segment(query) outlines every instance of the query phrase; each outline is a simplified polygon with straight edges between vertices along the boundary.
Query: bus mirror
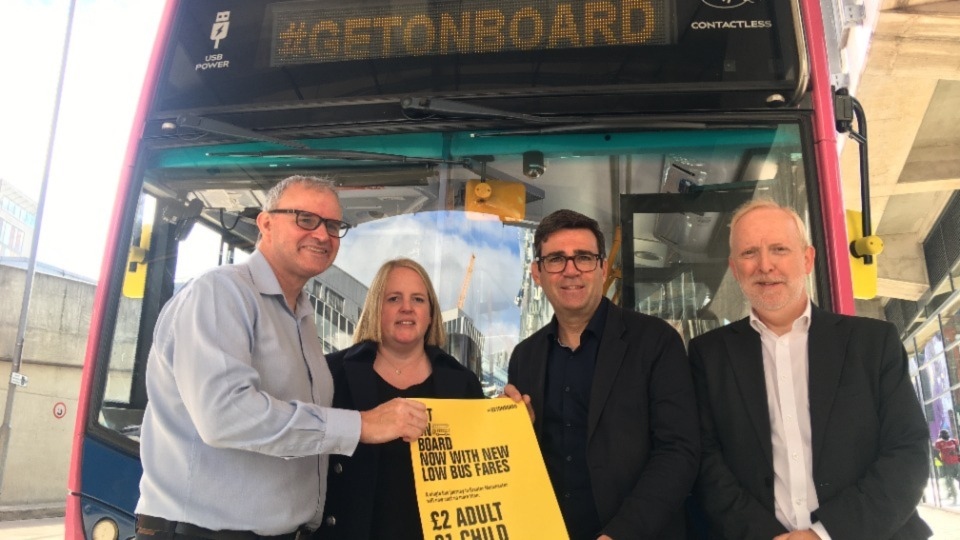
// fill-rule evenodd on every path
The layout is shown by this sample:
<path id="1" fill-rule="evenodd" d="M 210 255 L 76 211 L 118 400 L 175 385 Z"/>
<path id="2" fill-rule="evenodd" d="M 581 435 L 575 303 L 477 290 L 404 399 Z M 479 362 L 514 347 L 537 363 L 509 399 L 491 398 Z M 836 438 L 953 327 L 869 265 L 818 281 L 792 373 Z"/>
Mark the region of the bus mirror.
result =
<path id="1" fill-rule="evenodd" d="M 148 258 L 152 228 L 152 224 L 143 224 L 138 238 L 134 238 L 130 247 L 122 290 L 123 296 L 129 298 L 140 299 L 144 297 L 148 264 Z"/>
<path id="2" fill-rule="evenodd" d="M 467 181 L 465 197 L 465 211 L 497 216 L 502 221 L 519 221 L 525 218 L 526 189 L 523 183 L 511 181 L 475 179 Z"/>
<path id="3" fill-rule="evenodd" d="M 882 253 L 884 246 L 882 239 L 875 235 L 870 235 L 855 240 L 851 242 L 850 247 L 852 255 L 858 258 L 864 258 L 867 256 L 874 256 Z"/>
<path id="4" fill-rule="evenodd" d="M 864 237 L 862 231 L 862 215 L 860 211 L 846 210 L 846 217 L 848 237 L 851 241 L 850 262 L 854 299 L 874 299 L 877 294 L 878 272 L 877 254 L 882 250 L 882 242 L 877 236 L 870 236 Z M 871 262 L 867 263 L 863 255 L 873 255 Z M 865 249 L 869 252 L 855 252 L 859 249 Z"/>

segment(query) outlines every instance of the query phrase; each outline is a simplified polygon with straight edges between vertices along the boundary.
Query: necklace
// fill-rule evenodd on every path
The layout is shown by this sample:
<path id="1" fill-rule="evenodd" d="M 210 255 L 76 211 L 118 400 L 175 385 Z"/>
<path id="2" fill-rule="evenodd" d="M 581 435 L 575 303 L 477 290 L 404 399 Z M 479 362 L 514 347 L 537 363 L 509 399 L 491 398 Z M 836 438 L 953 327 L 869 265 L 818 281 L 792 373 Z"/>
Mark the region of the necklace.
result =
<path id="1" fill-rule="evenodd" d="M 377 357 L 381 359 L 388 364 L 388 368 L 392 370 L 396 375 L 401 375 L 403 372 L 403 370 L 391 361 L 387 359 L 385 355 L 378 353 Z M 423 354 L 413 361 L 413 367 L 415 367 L 420 363 L 418 362 L 421 358 L 425 358 L 425 354 Z"/>
<path id="2" fill-rule="evenodd" d="M 384 359 L 389 365 L 393 370 L 396 375 L 400 375 L 402 374 L 402 370 L 401 369 L 397 367 L 389 361 L 387 361 L 384 357 Z"/>

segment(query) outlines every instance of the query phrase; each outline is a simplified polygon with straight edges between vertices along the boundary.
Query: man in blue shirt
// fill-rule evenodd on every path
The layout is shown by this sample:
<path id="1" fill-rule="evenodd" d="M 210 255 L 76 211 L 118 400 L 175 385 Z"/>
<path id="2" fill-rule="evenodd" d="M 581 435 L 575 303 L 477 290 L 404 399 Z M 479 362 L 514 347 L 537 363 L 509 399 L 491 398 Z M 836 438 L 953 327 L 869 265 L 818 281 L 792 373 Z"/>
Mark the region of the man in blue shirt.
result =
<path id="1" fill-rule="evenodd" d="M 137 508 L 139 539 L 296 537 L 303 532 L 317 528 L 323 512 L 328 454 L 352 454 L 359 442 L 380 443 L 398 439 L 415 440 L 427 426 L 426 408 L 419 402 L 397 399 L 365 412 L 332 409 L 333 385 L 313 320 L 313 309 L 302 287 L 332 264 L 349 225 L 342 221 L 342 211 L 336 192 L 322 179 L 297 176 L 280 181 L 269 193 L 257 223 L 261 233 L 257 248 L 246 263 L 216 268 L 187 284 L 163 309 L 155 329 L 147 369 L 148 402 L 141 431 L 141 457 L 144 469 Z"/>
<path id="2" fill-rule="evenodd" d="M 571 540 L 679 539 L 684 537 L 683 503 L 695 479 L 699 457 L 698 423 L 694 392 L 683 344 L 679 334 L 663 320 L 620 308 L 603 297 L 603 283 L 607 270 L 603 236 L 596 221 L 571 210 L 559 210 L 542 219 L 534 235 L 535 258 L 531 268 L 533 280 L 542 288 L 556 315 L 551 322 L 515 347 L 510 359 L 506 395 L 518 401 L 522 396 L 534 412 L 534 426 L 549 475 Z"/>

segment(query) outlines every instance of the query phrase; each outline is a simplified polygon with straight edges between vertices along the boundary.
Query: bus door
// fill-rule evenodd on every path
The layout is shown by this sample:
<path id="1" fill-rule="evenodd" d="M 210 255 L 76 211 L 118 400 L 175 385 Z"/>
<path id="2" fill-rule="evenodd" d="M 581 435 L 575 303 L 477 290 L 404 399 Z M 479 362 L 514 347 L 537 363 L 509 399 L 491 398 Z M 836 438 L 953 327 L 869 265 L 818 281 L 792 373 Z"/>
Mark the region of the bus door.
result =
<path id="1" fill-rule="evenodd" d="M 625 193 L 620 198 L 620 215 L 622 280 L 621 291 L 624 306 L 668 320 L 687 340 L 747 315 L 747 305 L 736 281 L 728 268 L 730 219 L 739 206 L 754 198 L 771 199 L 795 209 L 816 230 L 816 223 L 810 223 L 810 203 L 796 127 L 782 126 L 768 131 L 768 144 L 754 146 L 733 141 L 720 132 L 712 140 L 713 148 L 692 147 L 665 154 L 652 188 L 643 193 Z M 810 279 L 812 297 L 816 298 L 816 281 Z"/>

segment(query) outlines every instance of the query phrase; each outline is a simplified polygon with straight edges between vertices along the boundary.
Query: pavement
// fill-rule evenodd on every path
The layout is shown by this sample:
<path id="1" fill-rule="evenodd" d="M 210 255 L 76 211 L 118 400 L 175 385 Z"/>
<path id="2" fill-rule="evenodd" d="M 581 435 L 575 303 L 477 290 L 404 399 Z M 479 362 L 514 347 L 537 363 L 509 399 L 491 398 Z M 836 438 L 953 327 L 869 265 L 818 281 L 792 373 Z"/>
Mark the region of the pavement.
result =
<path id="1" fill-rule="evenodd" d="M 64 518 L 53 518 L 7 521 L 0 522 L 0 539 L 7 540 L 52 540 L 57 539 L 62 540 L 65 534 L 64 527 Z"/>
<path id="2" fill-rule="evenodd" d="M 919 505 L 918 510 L 919 514 L 928 524 L 934 532 L 934 540 L 960 540 L 960 510 L 953 508 L 947 509 L 923 505 Z M 0 536 L 2 536 L 2 530 L 0 530 Z"/>
<path id="3" fill-rule="evenodd" d="M 48 518 L 46 519 L 38 519 L 0 522 L 0 540 L 62 540 L 64 536 L 64 525 L 63 518 Z M 930 526 L 934 533 L 933 540 L 960 540 L 960 511 L 948 509 L 943 509 L 922 505 L 917 508 L 921 516 Z"/>

